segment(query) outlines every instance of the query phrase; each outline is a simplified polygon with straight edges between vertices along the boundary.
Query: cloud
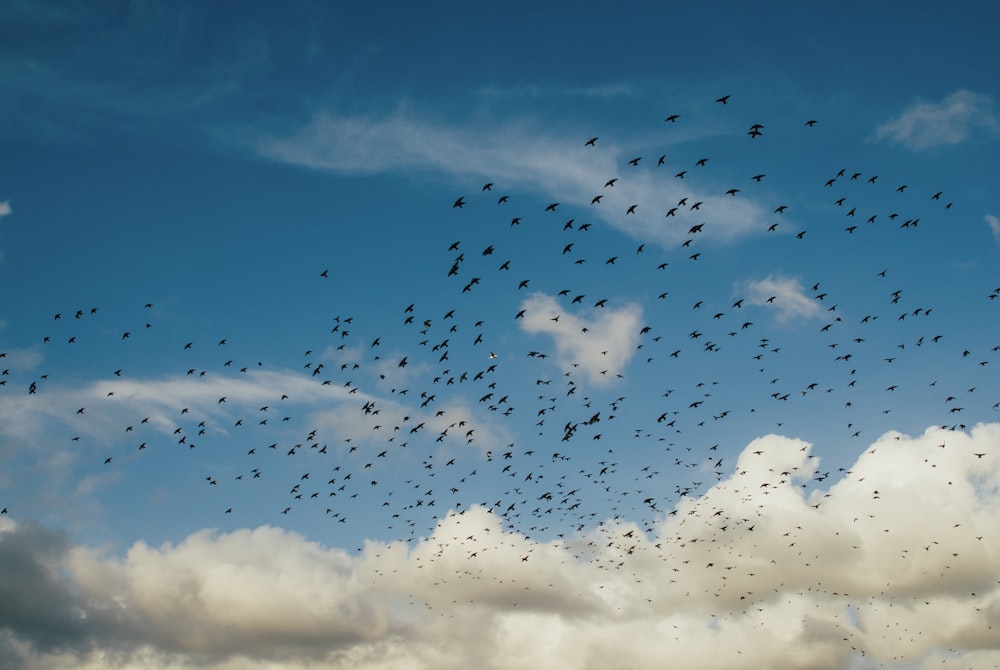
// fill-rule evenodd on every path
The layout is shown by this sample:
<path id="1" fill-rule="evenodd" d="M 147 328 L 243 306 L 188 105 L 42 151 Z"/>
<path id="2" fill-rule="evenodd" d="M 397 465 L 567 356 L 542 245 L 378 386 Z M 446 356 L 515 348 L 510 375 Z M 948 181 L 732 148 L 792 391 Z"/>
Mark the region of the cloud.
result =
<path id="1" fill-rule="evenodd" d="M 988 214 L 984 217 L 990 228 L 996 242 L 1000 245 L 1000 218 L 994 215 Z"/>
<path id="2" fill-rule="evenodd" d="M 63 534 L 51 531 L 31 523 L 17 525 L 9 522 L 0 531 L 0 563 L 4 568 L 0 573 L 0 629 L 16 626 L 20 636 L 41 649 L 48 649 L 69 643 L 79 636 L 80 628 L 78 618 L 73 611 L 80 605 L 60 581 L 58 571 L 68 548 L 68 538 Z"/>
<path id="3" fill-rule="evenodd" d="M 323 386 L 319 382 L 295 373 L 254 370 L 245 375 L 198 377 L 182 375 L 160 379 L 118 378 L 97 381 L 81 386 L 52 385 L 48 382 L 39 382 L 37 394 L 8 395 L 0 399 L 0 434 L 22 441 L 21 447 L 34 444 L 41 428 L 67 425 L 77 434 L 103 440 L 119 437 L 124 427 L 144 419 L 155 428 L 172 435 L 183 412 L 195 420 L 204 420 L 214 429 L 223 430 L 223 420 L 228 421 L 235 412 L 278 401 L 283 394 L 295 403 L 313 404 L 325 401 L 345 399 L 351 394 L 341 387 Z M 37 363 L 31 350 L 18 355 L 18 359 L 31 364 Z"/>
<path id="4" fill-rule="evenodd" d="M 12 213 L 12 209 L 10 205 L 9 200 L 0 201 L 0 220 Z M 0 264 L 5 260 L 2 250 L 0 250 Z"/>
<path id="5" fill-rule="evenodd" d="M 11 652 L 7 667 L 108 668 L 126 665 L 171 669 L 193 661 L 213 670 L 241 667 L 410 668 L 637 667 L 759 668 L 847 668 L 862 663 L 915 667 L 941 660 L 941 649 L 953 649 L 966 667 L 990 667 L 1000 661 L 995 631 L 1000 622 L 1000 546 L 993 535 L 1000 526 L 1000 424 L 983 424 L 968 433 L 932 428 L 916 438 L 890 432 L 872 443 L 828 489 L 802 488 L 821 473 L 810 443 L 772 434 L 747 444 L 730 473 L 698 498 L 687 497 L 651 528 L 643 529 L 622 518 L 610 519 L 580 534 L 541 543 L 504 528 L 500 518 L 480 507 L 442 517 L 433 532 L 414 544 L 369 542 L 360 553 L 348 553 L 271 525 L 222 533 L 207 529 L 153 548 L 140 540 L 119 557 L 72 544 L 62 533 L 4 520 L 0 526 L 2 647 Z"/>
<path id="6" fill-rule="evenodd" d="M 533 293 L 521 303 L 525 316 L 518 322 L 523 331 L 533 334 L 545 334 L 552 337 L 556 348 L 555 357 L 560 367 L 567 372 L 578 369 L 585 374 L 591 383 L 608 384 L 621 374 L 635 353 L 640 334 L 642 311 L 638 305 L 630 303 L 618 308 L 593 308 L 589 317 L 572 314 L 562 307 L 554 297 L 540 293 Z"/>
<path id="7" fill-rule="evenodd" d="M 158 379 L 126 378 L 101 380 L 82 386 L 47 386 L 39 383 L 38 393 L 0 396 L 0 436 L 13 438 L 3 443 L 23 454 L 24 448 L 33 446 L 41 453 L 51 453 L 49 435 L 57 426 L 65 434 L 66 427 L 107 447 L 122 439 L 126 425 L 139 429 L 139 421 L 175 441 L 179 423 L 205 422 L 205 429 L 219 436 L 233 432 L 233 422 L 252 414 L 255 422 L 270 415 L 260 412 L 261 406 L 293 408 L 309 413 L 310 426 L 339 438 L 384 444 L 386 434 L 396 428 L 445 434 L 447 438 L 476 443 L 482 449 L 491 449 L 511 440 L 506 430 L 454 398 L 420 408 L 420 397 L 364 392 L 355 387 L 329 385 L 294 372 L 253 370 L 241 375 L 198 377 L 184 375 Z M 30 350 L 12 352 L 14 362 L 35 364 Z M 368 413 L 361 410 L 366 402 L 378 411 Z M 459 421 L 464 427 L 461 431 L 448 429 Z M 385 427 L 382 433 L 373 431 L 375 426 Z M 276 425 L 282 417 L 273 417 Z"/>
<path id="8" fill-rule="evenodd" d="M 39 347 L 32 347 L 26 348 L 9 349 L 5 351 L 4 363 L 4 367 L 8 368 L 13 371 L 23 371 L 37 369 L 45 359 Z M 0 321 L 0 330 L 5 328 L 6 321 Z"/>
<path id="9" fill-rule="evenodd" d="M 392 398 L 363 395 L 353 399 L 359 406 L 358 410 L 347 412 L 341 407 L 331 410 L 317 410 L 310 418 L 311 424 L 323 432 L 327 431 L 353 445 L 373 445 L 383 449 L 387 440 L 395 433 L 400 433 L 399 441 L 404 444 L 415 435 L 422 437 L 434 436 L 449 445 L 474 445 L 481 451 L 494 449 L 513 440 L 508 429 L 469 407 L 460 399 L 446 399 L 420 408 L 421 401 L 410 404 Z M 372 411 L 366 412 L 359 408 L 365 402 L 372 402 Z"/>
<path id="10" fill-rule="evenodd" d="M 782 276 L 770 275 L 763 279 L 744 282 L 743 291 L 746 301 L 750 304 L 772 308 L 778 311 L 777 317 L 780 322 L 787 322 L 798 319 L 810 319 L 820 315 L 821 310 L 816 301 L 807 296 L 799 280 Z"/>
<path id="11" fill-rule="evenodd" d="M 638 98 L 642 90 L 629 83 L 615 83 L 602 85 L 584 86 L 565 86 L 526 84 L 504 88 L 492 87 L 483 88 L 479 93 L 485 97 L 496 99 L 547 98 L 585 98 L 601 100 L 624 98 Z"/>
<path id="12" fill-rule="evenodd" d="M 41 519 L 57 510 L 64 522 L 78 529 L 103 522 L 105 496 L 124 486 L 134 486 L 140 473 L 128 467 L 149 454 L 164 454 L 168 448 L 197 449 L 198 461 L 223 482 L 240 473 L 237 463 L 215 461 L 220 448 L 240 453 L 269 453 L 272 445 L 277 453 L 292 455 L 299 451 L 341 457 L 356 451 L 355 458 L 377 463 L 375 455 L 393 446 L 426 445 L 446 462 L 468 452 L 473 459 L 514 441 L 500 404 L 498 412 L 491 406 L 468 401 L 460 394 L 431 399 L 351 385 L 324 384 L 314 377 L 288 371 L 250 370 L 247 374 L 167 377 L 162 379 L 114 378 L 81 385 L 69 385 L 40 380 L 37 393 L 20 392 L 0 395 L 0 460 L 7 459 L 14 466 L 0 469 L 0 489 L 22 489 L 21 509 L 32 509 Z M 283 465 L 268 472 L 273 483 L 290 474 Z M 162 485 L 153 468 L 149 482 L 150 496 Z M 236 500 L 241 494 L 234 490 L 226 506 L 239 506 Z"/>
<path id="13" fill-rule="evenodd" d="M 1000 129 L 1000 124 L 993 110 L 993 100 L 988 96 L 965 90 L 960 90 L 949 95 L 939 103 L 916 101 L 897 117 L 879 126 L 876 131 L 876 139 L 902 144 L 910 150 L 919 151 L 941 146 L 955 145 L 969 139 L 975 131 L 982 130 L 995 135 Z"/>
<path id="14" fill-rule="evenodd" d="M 588 212 L 633 238 L 671 248 L 684 242 L 692 225 L 705 224 L 701 238 L 723 242 L 767 230 L 771 210 L 748 197 L 725 196 L 726 186 L 695 185 L 694 179 L 676 179 L 651 167 L 627 167 L 612 189 L 604 187 L 610 175 L 620 175 L 622 166 L 634 157 L 629 148 L 608 141 L 588 148 L 579 137 L 570 140 L 541 135 L 524 126 L 470 127 L 423 122 L 401 111 L 383 118 L 348 117 L 320 114 L 302 128 L 286 137 L 266 137 L 258 141 L 256 151 L 266 157 L 291 164 L 343 173 L 364 174 L 414 169 L 441 172 L 467 180 L 473 178 L 514 185 L 559 201 L 589 208 Z M 590 205 L 596 193 L 604 197 L 598 206 Z M 637 205 L 634 215 L 624 215 L 630 206 Z M 684 197 L 688 206 L 677 206 Z M 676 213 L 664 218 L 672 208 Z"/>
<path id="15" fill-rule="evenodd" d="M 175 546 L 168 544 L 154 549 L 141 542 L 132 546 L 122 560 L 104 561 L 91 552 L 78 552 L 70 559 L 79 584 L 88 594 L 120 594 L 135 615 L 157 632 L 157 645 L 174 651 L 208 653 L 274 654 L 287 647 L 301 650 L 313 643 L 333 646 L 356 643 L 388 633 L 384 605 L 374 598 L 368 585 L 353 579 L 350 557 L 341 550 L 327 549 L 296 534 L 267 526 L 225 534 L 201 530 Z M 282 557 L 276 563 L 273 553 L 283 546 Z"/>

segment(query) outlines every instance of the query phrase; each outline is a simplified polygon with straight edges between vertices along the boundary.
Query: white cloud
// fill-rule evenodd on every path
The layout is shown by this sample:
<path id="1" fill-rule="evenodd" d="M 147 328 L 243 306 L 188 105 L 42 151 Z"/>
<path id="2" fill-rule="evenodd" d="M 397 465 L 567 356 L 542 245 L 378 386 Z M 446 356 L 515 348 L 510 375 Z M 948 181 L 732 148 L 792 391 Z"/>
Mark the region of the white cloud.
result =
<path id="1" fill-rule="evenodd" d="M 421 169 L 518 186 L 568 204 L 583 206 L 604 222 L 640 240 L 671 248 L 687 239 L 691 225 L 705 224 L 701 238 L 722 241 L 767 230 L 773 205 L 767 208 L 748 197 L 724 196 L 727 185 L 711 190 L 694 186 L 692 179 L 675 179 L 672 172 L 656 172 L 654 167 L 628 167 L 625 174 L 620 167 L 634 157 L 627 148 L 608 141 L 586 148 L 582 138 L 570 140 L 539 135 L 527 128 L 514 126 L 465 128 L 457 125 L 438 125 L 417 120 L 401 112 L 380 119 L 321 115 L 290 137 L 261 139 L 256 148 L 264 157 L 316 169 L 365 174 L 396 170 Z M 607 180 L 615 175 L 619 178 L 614 188 L 603 188 Z M 599 206 L 589 206 L 596 193 L 604 196 Z M 632 204 L 638 205 L 633 216 L 624 215 Z M 664 217 L 671 208 L 677 211 L 670 219 Z M 646 163 L 656 163 L 651 155 Z M 687 205 L 677 205 L 685 197 Z M 700 202 L 697 211 L 690 207 Z"/>
<path id="2" fill-rule="evenodd" d="M 788 277 L 770 275 L 763 279 L 744 282 L 743 292 L 746 302 L 750 304 L 777 309 L 779 321 L 787 322 L 796 319 L 807 319 L 819 316 L 821 312 L 816 300 L 807 296 L 799 280 Z"/>
<path id="3" fill-rule="evenodd" d="M 386 449 L 387 443 L 427 442 L 453 457 L 462 449 L 482 454 L 514 441 L 501 413 L 487 412 L 487 405 L 468 404 L 460 397 L 445 397 L 423 406 L 420 394 L 407 395 L 360 390 L 358 386 L 325 385 L 316 378 L 289 371 L 250 370 L 247 374 L 169 377 L 160 379 L 112 378 L 78 386 L 40 382 L 36 395 L 25 392 L 0 395 L 0 459 L 14 455 L 25 457 L 17 469 L 0 469 L 0 488 L 11 485 L 16 472 L 30 472 L 44 483 L 33 488 L 43 500 L 34 504 L 64 508 L 72 499 L 71 511 L 87 509 L 92 519 L 100 496 L 121 478 L 119 469 L 84 477 L 80 468 L 111 456 L 116 463 L 135 455 L 138 444 L 185 441 L 189 448 L 209 442 L 242 444 L 248 439 L 253 445 L 302 442 L 301 427 L 306 426 L 337 451 Z M 69 442 L 69 436 L 81 436 L 82 440 Z M 287 424 L 282 419 L 289 414 L 294 420 Z M 362 408 L 370 402 L 370 413 Z"/>
<path id="4" fill-rule="evenodd" d="M 987 424 L 966 433 L 933 428 L 914 438 L 890 432 L 878 440 L 830 488 L 805 493 L 800 485 L 815 478 L 819 462 L 806 442 L 773 435 L 754 440 L 738 457 L 734 470 L 699 498 L 687 498 L 648 535 L 626 520 L 609 520 L 585 534 L 541 543 L 505 529 L 499 518 L 479 507 L 443 518 L 432 534 L 416 543 L 370 543 L 357 555 L 269 526 L 223 533 L 204 529 L 177 543 L 153 547 L 138 541 L 121 558 L 68 544 L 64 535 L 0 520 L 0 553 L 7 567 L 0 579 L 0 617 L 9 632 L 0 646 L 31 668 L 180 667 L 195 656 L 205 668 L 410 668 L 637 667 L 760 668 L 852 668 L 862 661 L 886 667 L 927 667 L 942 660 L 942 648 L 964 667 L 991 667 L 1000 661 L 995 632 L 1000 623 L 1000 549 L 995 534 L 1000 525 L 1000 424 Z M 46 593 L 46 608 L 38 609 L 27 594 Z"/>
<path id="5" fill-rule="evenodd" d="M 9 201 L 5 200 L 6 201 L 0 201 L 0 220 L 7 216 L 11 214 L 12 210 Z M 3 262 L 5 259 L 2 250 L 0 250 L 0 262 Z"/>
<path id="6" fill-rule="evenodd" d="M 37 369 L 44 359 L 42 352 L 38 347 L 29 348 L 9 349 L 4 352 L 6 355 L 4 361 L 6 367 L 12 370 L 18 370 L 23 371 Z M 0 321 L 0 331 L 6 327 L 6 321 Z"/>
<path id="7" fill-rule="evenodd" d="M 561 307 L 556 299 L 546 294 L 534 293 L 522 302 L 521 307 L 525 313 L 519 324 L 524 331 L 534 334 L 542 333 L 552 337 L 556 348 L 555 355 L 556 361 L 564 371 L 581 370 L 591 383 L 604 384 L 612 382 L 624 369 L 635 353 L 640 334 L 642 311 L 637 304 L 627 304 L 619 308 L 594 308 L 588 317 L 573 314 Z"/>
<path id="8" fill-rule="evenodd" d="M 245 375 L 200 377 L 176 376 L 160 379 L 143 379 L 117 378 L 97 381 L 80 387 L 53 385 L 49 382 L 39 382 L 37 394 L 8 395 L 0 399 L 0 433 L 24 442 L 23 446 L 35 444 L 42 429 L 67 424 L 78 434 L 106 440 L 119 435 L 126 425 L 147 417 L 149 424 L 169 434 L 175 429 L 182 412 L 187 409 L 190 419 L 204 420 L 219 427 L 237 410 L 277 402 L 282 395 L 287 395 L 292 402 L 308 404 L 348 398 L 350 392 L 337 386 L 324 386 L 319 382 L 295 373 L 253 370 Z M 32 363 L 30 351 L 23 355 Z"/>
<path id="9" fill-rule="evenodd" d="M 985 215 L 985 219 L 989 226 L 996 242 L 1000 245 L 1000 218 L 994 215 L 988 214 Z"/>
<path id="10" fill-rule="evenodd" d="M 146 621 L 160 635 L 160 643 L 175 650 L 189 652 L 229 653 L 240 648 L 242 653 L 285 647 L 296 647 L 315 639 L 359 641 L 387 633 L 385 604 L 372 600 L 369 586 L 353 579 L 352 559 L 343 551 L 325 548 L 292 533 L 267 526 L 220 535 L 207 530 L 193 534 L 176 546 L 150 547 L 139 541 L 121 561 L 104 562 L 88 552 L 76 552 L 72 562 L 80 585 L 91 594 L 119 594 L 135 615 Z"/>
<path id="11" fill-rule="evenodd" d="M 966 140 L 976 131 L 981 129 L 994 134 L 1000 130 L 1000 124 L 993 110 L 993 100 L 988 96 L 965 90 L 959 90 L 943 99 L 940 103 L 927 102 L 918 100 L 905 110 L 897 117 L 879 126 L 876 132 L 876 138 L 902 144 L 911 150 L 918 151 L 940 146 L 956 145 Z"/>

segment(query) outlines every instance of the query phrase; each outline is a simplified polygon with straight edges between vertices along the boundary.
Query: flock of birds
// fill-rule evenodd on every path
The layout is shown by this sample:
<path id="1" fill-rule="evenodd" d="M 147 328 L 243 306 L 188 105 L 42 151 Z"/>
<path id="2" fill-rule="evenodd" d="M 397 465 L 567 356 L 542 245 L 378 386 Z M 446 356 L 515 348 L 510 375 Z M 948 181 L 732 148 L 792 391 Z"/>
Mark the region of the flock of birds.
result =
<path id="1" fill-rule="evenodd" d="M 897 283 L 897 265 L 850 267 L 862 290 L 847 289 L 837 276 L 818 277 L 801 288 L 821 344 L 775 322 L 774 315 L 793 306 L 786 286 L 759 282 L 734 295 L 733 285 L 708 282 L 711 273 L 724 274 L 724 245 L 703 241 L 729 211 L 713 211 L 702 177 L 717 161 L 704 155 L 685 163 L 658 152 L 633 157 L 594 187 L 589 202 L 539 202 L 489 182 L 452 200 L 450 231 L 466 231 L 460 239 L 440 238 L 430 272 L 443 286 L 432 295 L 401 300 L 390 317 L 398 326 L 382 333 L 349 314 L 331 314 L 330 328 L 301 357 L 297 377 L 312 386 L 329 413 L 278 384 L 261 404 L 245 399 L 245 380 L 288 380 L 288 369 L 248 355 L 229 357 L 231 336 L 208 342 L 178 341 L 175 348 L 190 361 L 176 375 L 193 384 L 221 381 L 219 396 L 128 416 L 112 409 L 143 375 L 115 365 L 100 383 L 106 395 L 64 416 L 65 439 L 109 469 L 133 467 L 150 453 L 184 450 L 198 467 L 211 524 L 250 505 L 270 523 L 303 514 L 326 517 L 337 530 L 360 523 L 354 534 L 418 542 L 445 517 L 479 506 L 495 515 L 509 532 L 566 546 L 576 561 L 593 561 L 606 570 L 623 570 L 665 519 L 732 473 L 735 459 L 732 428 L 734 416 L 762 434 L 820 421 L 833 443 L 864 446 L 894 407 L 919 399 L 939 409 L 926 419 L 950 431 L 965 431 L 964 415 L 1000 410 L 1000 389 L 990 374 L 1000 349 L 952 342 L 936 330 L 935 314 L 949 307 L 947 296 L 928 297 Z M 757 244 L 778 244 L 822 268 L 822 235 L 915 235 L 950 216 L 954 204 L 938 189 L 919 194 L 902 181 L 839 166 L 817 180 L 816 189 L 844 223 L 835 230 L 796 228 L 793 204 L 774 201 L 768 220 L 746 235 Z M 673 249 L 607 229 L 609 195 L 626 191 L 631 173 L 649 166 L 673 186 L 698 183 L 656 216 L 680 241 Z M 86 346 L 88 321 L 101 319 L 102 309 L 88 307 L 57 312 L 40 347 Z M 779 471 L 744 494 L 753 500 L 791 483 L 807 492 L 851 475 L 845 468 L 811 472 Z M 44 398 L 60 374 L 5 366 L 0 393 Z M 714 538 L 753 531 L 760 519 L 696 506 L 687 512 Z M 157 307 L 148 302 L 132 325 L 116 329 L 117 347 L 137 347 L 158 324 Z M 921 388 L 904 388 L 890 376 L 902 366 L 911 371 L 929 360 L 947 360 L 946 383 L 929 374 Z M 439 552 L 461 550 L 471 562 L 490 549 L 482 533 L 472 533 Z M 769 180 L 765 171 L 749 170 L 745 180 L 716 195 L 737 200 Z M 861 187 L 900 195 L 900 211 L 879 208 Z M 665 561 L 683 554 L 681 538 L 661 538 L 654 548 Z M 754 121 L 739 140 L 764 145 L 772 129 Z M 619 214 L 623 231 L 648 205 L 629 201 Z M 982 310 L 1000 309 L 1000 287 L 981 289 Z M 103 427 L 112 416 L 120 437 L 102 443 L 91 416 Z M 337 271 L 317 268 L 316 291 L 330 290 Z M 605 329 L 605 319 L 630 324 L 631 333 Z M 685 114 L 671 114 L 663 120 L 671 128 L 685 123 Z M 580 139 L 586 150 L 598 151 L 600 136 Z M 819 132 L 822 124 L 808 118 L 802 132 Z M 266 482 L 278 500 L 257 495 Z M 644 305 L 638 312 L 625 309 L 632 298 Z M 715 100 L 731 109 L 730 95 Z"/>

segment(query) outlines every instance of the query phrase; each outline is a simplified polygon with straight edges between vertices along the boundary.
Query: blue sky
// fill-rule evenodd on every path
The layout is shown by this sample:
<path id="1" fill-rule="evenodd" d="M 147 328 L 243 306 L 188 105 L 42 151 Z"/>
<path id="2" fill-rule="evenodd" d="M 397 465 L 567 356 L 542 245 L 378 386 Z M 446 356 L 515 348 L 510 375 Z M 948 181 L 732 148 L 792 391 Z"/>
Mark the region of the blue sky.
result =
<path id="1" fill-rule="evenodd" d="M 803 3 L 631 4 L 360 6 L 111 2 L 90 5 L 0 0 L 0 583 L 0 668 L 373 668 L 662 667 L 667 662 L 706 668 L 996 667 L 1000 615 L 995 528 L 1000 527 L 1000 271 L 996 11 L 984 4 L 820 7 Z"/>

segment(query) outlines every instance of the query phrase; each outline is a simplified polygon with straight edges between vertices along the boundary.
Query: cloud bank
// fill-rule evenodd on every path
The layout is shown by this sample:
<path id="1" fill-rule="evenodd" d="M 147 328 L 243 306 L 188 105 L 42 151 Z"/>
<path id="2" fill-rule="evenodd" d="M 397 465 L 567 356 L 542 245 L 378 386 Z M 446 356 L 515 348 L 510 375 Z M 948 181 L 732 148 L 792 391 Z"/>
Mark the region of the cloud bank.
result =
<path id="1" fill-rule="evenodd" d="M 505 529 L 499 518 L 480 507 L 448 515 L 418 544 L 370 542 L 356 555 L 272 526 L 222 533 L 206 528 L 177 543 L 152 547 L 139 540 L 120 557 L 73 544 L 64 534 L 28 522 L 0 521 L 0 646 L 8 668 L 174 668 L 194 664 L 207 668 L 450 668 L 597 667 L 806 668 L 848 668 L 864 662 L 893 667 L 950 667 L 945 649 L 962 651 L 961 667 L 990 667 L 1000 661 L 1000 556 L 995 534 L 1000 525 L 1000 424 L 985 424 L 965 433 L 932 428 L 916 438 L 890 432 L 874 443 L 831 486 L 806 493 L 802 485 L 816 478 L 820 462 L 806 442 L 770 434 L 746 445 L 730 473 L 699 498 L 686 498 L 651 528 L 642 529 L 624 519 L 610 519 L 586 533 L 541 543 Z"/>

